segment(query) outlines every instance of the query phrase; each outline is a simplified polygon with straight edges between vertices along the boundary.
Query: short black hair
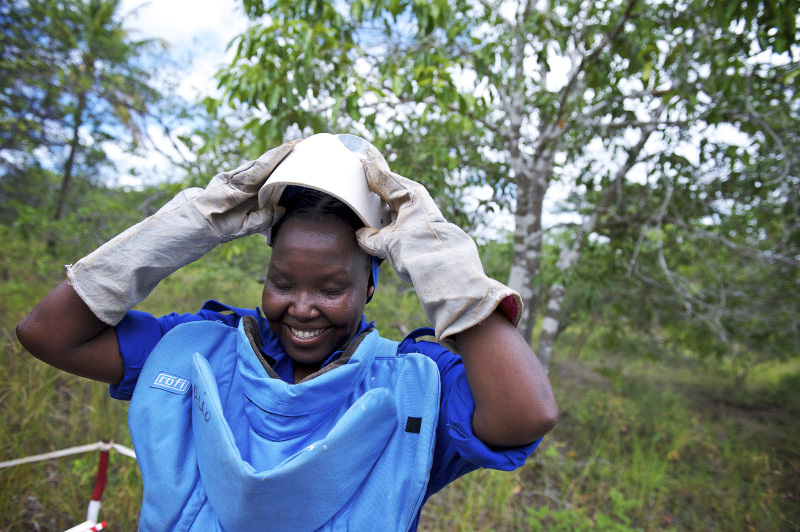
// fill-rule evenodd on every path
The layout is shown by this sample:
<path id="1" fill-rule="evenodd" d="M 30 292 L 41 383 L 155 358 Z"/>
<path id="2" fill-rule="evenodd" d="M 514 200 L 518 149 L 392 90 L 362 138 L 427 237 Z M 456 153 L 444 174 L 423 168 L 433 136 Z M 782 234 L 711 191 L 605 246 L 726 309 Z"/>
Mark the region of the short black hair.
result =
<path id="1" fill-rule="evenodd" d="M 296 216 L 301 215 L 307 219 L 318 220 L 327 216 L 333 216 L 346 222 L 354 232 L 365 225 L 352 209 L 343 202 L 328 194 L 314 189 L 300 186 L 287 186 L 278 204 L 286 208 L 286 212 L 272 229 L 271 240 L 274 243 L 281 228 L 286 221 Z"/>

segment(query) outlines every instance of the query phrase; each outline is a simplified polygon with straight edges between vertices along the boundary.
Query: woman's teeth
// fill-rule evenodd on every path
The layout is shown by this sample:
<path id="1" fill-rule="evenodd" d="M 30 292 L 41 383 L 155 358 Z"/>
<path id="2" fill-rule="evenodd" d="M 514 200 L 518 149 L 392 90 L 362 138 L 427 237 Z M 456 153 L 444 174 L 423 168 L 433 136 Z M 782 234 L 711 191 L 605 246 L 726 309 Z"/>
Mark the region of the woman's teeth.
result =
<path id="1" fill-rule="evenodd" d="M 323 333 L 325 329 L 307 330 L 303 330 L 292 328 L 290 326 L 290 330 L 293 335 L 301 339 L 310 339 L 318 336 Z"/>

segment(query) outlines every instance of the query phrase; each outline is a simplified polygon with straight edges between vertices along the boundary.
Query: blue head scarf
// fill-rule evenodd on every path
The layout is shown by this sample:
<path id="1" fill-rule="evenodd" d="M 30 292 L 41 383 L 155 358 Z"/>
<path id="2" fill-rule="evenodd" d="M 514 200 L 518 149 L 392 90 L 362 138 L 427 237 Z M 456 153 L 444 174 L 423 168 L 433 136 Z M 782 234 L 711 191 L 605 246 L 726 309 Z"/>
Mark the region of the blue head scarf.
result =
<path id="1" fill-rule="evenodd" d="M 379 267 L 382 260 L 375 256 L 371 256 L 371 275 L 373 287 L 374 287 L 373 294 L 368 297 L 367 302 L 368 304 L 374 295 L 374 294 L 377 289 L 379 274 Z"/>

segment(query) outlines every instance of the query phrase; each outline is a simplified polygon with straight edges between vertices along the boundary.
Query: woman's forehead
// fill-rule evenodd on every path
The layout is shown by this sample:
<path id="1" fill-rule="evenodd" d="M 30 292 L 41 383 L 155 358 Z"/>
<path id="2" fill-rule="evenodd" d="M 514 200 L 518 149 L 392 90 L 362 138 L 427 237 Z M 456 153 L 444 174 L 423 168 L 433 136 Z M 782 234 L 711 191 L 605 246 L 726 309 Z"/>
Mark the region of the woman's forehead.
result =
<path id="1" fill-rule="evenodd" d="M 329 269 L 324 266 L 351 268 L 358 265 L 365 260 L 366 255 L 358 246 L 354 232 L 349 224 L 334 216 L 327 215 L 308 218 L 296 216 L 285 222 L 274 243 L 270 265 L 275 265 L 282 270 L 286 268 L 313 267 L 317 269 Z"/>
<path id="2" fill-rule="evenodd" d="M 312 216 L 299 215 L 293 216 L 285 221 L 273 245 L 273 251 L 280 251 L 280 248 L 289 245 L 296 245 L 300 242 L 310 245 L 331 246 L 339 246 L 343 248 L 358 248 L 353 229 L 344 220 L 332 215 L 318 213 Z"/>

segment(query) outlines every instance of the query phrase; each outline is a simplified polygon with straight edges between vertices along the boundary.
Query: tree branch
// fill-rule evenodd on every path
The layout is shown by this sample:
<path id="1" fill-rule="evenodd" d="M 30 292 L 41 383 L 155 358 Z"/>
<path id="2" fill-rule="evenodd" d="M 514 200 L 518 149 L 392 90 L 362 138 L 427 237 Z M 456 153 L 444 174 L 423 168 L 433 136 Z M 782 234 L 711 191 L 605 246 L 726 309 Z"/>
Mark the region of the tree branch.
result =
<path id="1" fill-rule="evenodd" d="M 688 127 L 692 122 L 687 120 L 683 121 L 679 120 L 675 121 L 651 121 L 625 120 L 607 123 L 604 123 L 598 120 L 587 120 L 582 118 L 578 118 L 578 123 L 591 128 L 604 129 L 615 129 L 632 127 L 641 128 L 663 128 L 675 126 L 678 127 Z"/>
<path id="2" fill-rule="evenodd" d="M 728 248 L 748 256 L 769 264 L 781 264 L 792 267 L 796 267 L 800 266 L 800 261 L 792 257 L 760 250 L 734 242 L 720 235 L 687 224 L 681 220 L 674 220 L 671 222 L 680 227 L 702 236 L 718 242 Z"/>
<path id="3" fill-rule="evenodd" d="M 565 115 L 566 101 L 571 94 L 583 72 L 590 62 L 594 61 L 599 55 L 621 32 L 629 18 L 638 0 L 629 0 L 624 13 L 612 31 L 605 34 L 603 40 L 592 50 L 581 58 L 580 62 L 570 75 L 567 83 L 561 92 L 561 96 L 558 103 L 556 117 L 556 121 L 561 120 Z"/>

